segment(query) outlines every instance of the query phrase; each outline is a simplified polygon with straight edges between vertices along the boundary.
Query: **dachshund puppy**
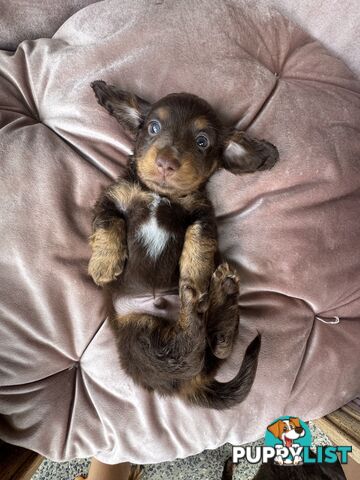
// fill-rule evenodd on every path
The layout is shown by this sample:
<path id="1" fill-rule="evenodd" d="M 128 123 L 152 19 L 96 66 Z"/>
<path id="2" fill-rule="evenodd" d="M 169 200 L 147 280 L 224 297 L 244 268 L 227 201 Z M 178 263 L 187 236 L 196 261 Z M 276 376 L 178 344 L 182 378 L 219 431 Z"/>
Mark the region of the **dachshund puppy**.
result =
<path id="1" fill-rule="evenodd" d="M 225 128 L 209 104 L 201 98 L 187 93 L 171 94 L 152 104 L 133 94 L 121 90 L 102 81 L 95 81 L 92 86 L 98 101 L 117 121 L 135 137 L 134 153 L 129 158 L 127 175 L 106 189 L 96 205 L 91 240 L 92 255 L 89 265 L 89 273 L 97 285 L 110 287 L 113 292 L 122 289 L 134 297 L 153 292 L 167 292 L 175 288 L 179 296 L 179 312 L 175 321 L 160 314 L 166 306 L 166 296 L 159 296 L 155 302 L 159 315 L 137 309 L 112 315 L 111 323 L 116 336 L 120 360 L 123 367 L 136 383 L 164 395 L 179 395 L 193 404 L 218 409 L 228 408 L 243 400 L 249 392 L 255 376 L 261 336 L 256 337 L 248 347 L 238 374 L 228 383 L 219 383 L 214 377 L 222 361 L 230 355 L 238 328 L 239 314 L 238 308 L 239 280 L 237 274 L 226 264 L 217 260 L 217 233 L 213 207 L 205 191 L 206 182 L 215 171 L 224 168 L 236 174 L 268 169 L 274 165 L 278 157 L 277 149 L 270 143 L 252 138 L 244 132 Z"/>

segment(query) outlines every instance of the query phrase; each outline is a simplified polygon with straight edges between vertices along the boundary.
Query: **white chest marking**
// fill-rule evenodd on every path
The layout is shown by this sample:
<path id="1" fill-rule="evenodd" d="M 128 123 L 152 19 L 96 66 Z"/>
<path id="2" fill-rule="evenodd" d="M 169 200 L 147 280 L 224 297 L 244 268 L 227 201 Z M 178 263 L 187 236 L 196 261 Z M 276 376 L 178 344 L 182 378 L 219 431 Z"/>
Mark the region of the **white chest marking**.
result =
<path id="1" fill-rule="evenodd" d="M 147 222 L 142 225 L 137 234 L 138 239 L 145 247 L 148 255 L 153 258 L 157 258 L 162 252 L 166 246 L 168 242 L 172 235 L 165 229 L 158 225 L 156 217 L 156 213 L 158 206 L 162 200 L 157 194 L 150 206 L 150 218 Z"/>

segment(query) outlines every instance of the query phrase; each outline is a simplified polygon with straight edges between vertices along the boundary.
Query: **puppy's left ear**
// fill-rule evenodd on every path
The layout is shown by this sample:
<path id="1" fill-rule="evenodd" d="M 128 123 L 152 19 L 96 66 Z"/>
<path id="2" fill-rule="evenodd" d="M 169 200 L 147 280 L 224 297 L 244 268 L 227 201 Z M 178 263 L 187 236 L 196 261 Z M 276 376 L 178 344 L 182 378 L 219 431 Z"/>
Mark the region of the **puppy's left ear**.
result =
<path id="1" fill-rule="evenodd" d="M 134 94 L 122 90 L 114 86 L 106 84 L 106 82 L 100 80 L 92 82 L 91 85 L 99 104 L 105 108 L 110 114 L 114 116 L 123 127 L 133 133 L 136 133 L 142 124 L 145 117 L 149 110 L 151 105 L 147 102 Z"/>
<path id="2" fill-rule="evenodd" d="M 271 169 L 275 164 L 279 157 L 278 151 L 276 147 L 270 143 L 264 140 L 260 140 L 250 137 L 246 132 L 234 130 L 231 134 L 226 137 L 223 153 L 223 167 L 235 174 L 247 173 L 254 172 L 258 170 L 264 170 Z"/>

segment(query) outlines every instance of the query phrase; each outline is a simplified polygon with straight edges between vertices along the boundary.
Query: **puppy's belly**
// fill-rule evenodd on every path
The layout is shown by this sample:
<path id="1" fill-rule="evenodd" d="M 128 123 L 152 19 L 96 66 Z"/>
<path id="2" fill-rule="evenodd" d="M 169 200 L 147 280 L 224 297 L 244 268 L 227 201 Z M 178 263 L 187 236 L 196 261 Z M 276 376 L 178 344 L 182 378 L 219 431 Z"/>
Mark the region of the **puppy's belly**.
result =
<path id="1" fill-rule="evenodd" d="M 136 313 L 152 315 L 175 321 L 178 318 L 180 306 L 179 297 L 176 289 L 173 291 L 157 291 L 155 297 L 154 294 L 133 295 L 115 294 L 113 298 L 114 307 L 117 315 L 124 316 L 132 313 Z M 162 300 L 162 307 L 158 309 L 156 302 L 160 297 Z"/>

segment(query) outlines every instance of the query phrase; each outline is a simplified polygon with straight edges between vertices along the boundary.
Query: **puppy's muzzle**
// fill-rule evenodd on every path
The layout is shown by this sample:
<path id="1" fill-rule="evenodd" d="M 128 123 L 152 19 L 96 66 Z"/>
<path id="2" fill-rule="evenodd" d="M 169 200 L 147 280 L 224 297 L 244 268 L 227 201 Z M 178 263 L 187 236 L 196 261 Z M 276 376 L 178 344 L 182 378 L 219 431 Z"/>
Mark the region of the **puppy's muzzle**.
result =
<path id="1" fill-rule="evenodd" d="M 155 162 L 157 166 L 157 168 L 160 174 L 165 177 L 173 175 L 179 168 L 180 167 L 180 163 L 178 159 L 172 155 L 168 153 L 164 153 L 160 152 L 157 157 Z"/>

